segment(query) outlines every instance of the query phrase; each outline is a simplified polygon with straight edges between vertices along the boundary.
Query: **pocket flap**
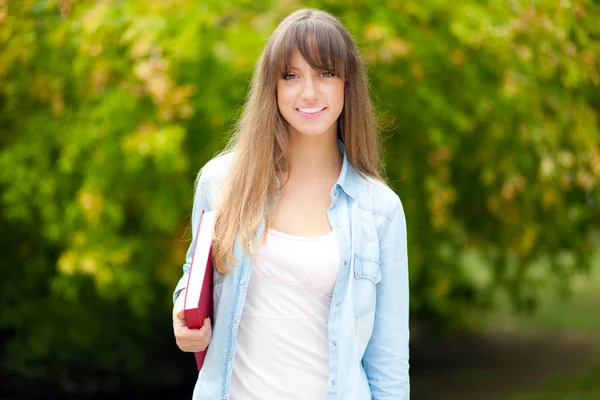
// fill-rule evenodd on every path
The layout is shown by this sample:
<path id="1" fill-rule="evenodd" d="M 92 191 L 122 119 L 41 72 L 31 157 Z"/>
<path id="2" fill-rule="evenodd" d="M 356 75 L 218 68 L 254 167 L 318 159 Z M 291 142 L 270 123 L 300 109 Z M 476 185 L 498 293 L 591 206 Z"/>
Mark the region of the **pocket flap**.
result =
<path id="1" fill-rule="evenodd" d="M 378 262 L 374 261 L 368 260 L 363 259 L 356 255 L 355 262 L 354 273 L 356 279 L 367 279 L 376 284 L 381 281 L 381 273 L 380 268 Z"/>

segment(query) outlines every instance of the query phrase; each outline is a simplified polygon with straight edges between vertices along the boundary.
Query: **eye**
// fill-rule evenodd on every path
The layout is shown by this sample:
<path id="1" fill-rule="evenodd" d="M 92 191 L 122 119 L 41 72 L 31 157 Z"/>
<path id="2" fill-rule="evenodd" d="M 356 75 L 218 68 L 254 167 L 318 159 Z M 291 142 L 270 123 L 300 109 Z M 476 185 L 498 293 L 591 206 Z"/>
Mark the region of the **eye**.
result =
<path id="1" fill-rule="evenodd" d="M 285 80 L 292 80 L 297 78 L 297 75 L 296 75 L 292 73 L 284 73 L 282 78 Z"/>
<path id="2" fill-rule="evenodd" d="M 327 71 L 323 72 L 322 72 L 320 76 L 327 77 L 334 77 L 335 75 L 334 73 Z"/>

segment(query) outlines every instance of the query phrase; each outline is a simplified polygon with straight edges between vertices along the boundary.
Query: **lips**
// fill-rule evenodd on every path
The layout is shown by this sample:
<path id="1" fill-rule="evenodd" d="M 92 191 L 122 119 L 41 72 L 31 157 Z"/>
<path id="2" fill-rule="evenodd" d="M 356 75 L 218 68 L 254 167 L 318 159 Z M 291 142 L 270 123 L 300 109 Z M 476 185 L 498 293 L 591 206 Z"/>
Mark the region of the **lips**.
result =
<path id="1" fill-rule="evenodd" d="M 303 108 L 305 107 L 296 109 L 300 114 L 303 118 L 310 119 L 314 119 L 318 118 L 322 115 L 327 111 L 327 107 L 326 107 Z"/>
<path id="2" fill-rule="evenodd" d="M 318 113 L 322 111 L 327 107 L 324 106 L 322 107 L 305 107 L 297 108 L 297 110 L 305 114 L 314 114 Z"/>

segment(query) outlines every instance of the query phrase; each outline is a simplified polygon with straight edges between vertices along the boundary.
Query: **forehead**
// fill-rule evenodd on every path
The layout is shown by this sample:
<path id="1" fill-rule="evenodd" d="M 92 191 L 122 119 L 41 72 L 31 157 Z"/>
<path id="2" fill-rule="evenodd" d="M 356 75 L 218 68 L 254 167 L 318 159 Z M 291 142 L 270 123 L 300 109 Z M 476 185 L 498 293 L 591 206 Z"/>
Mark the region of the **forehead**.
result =
<path id="1" fill-rule="evenodd" d="M 290 68 L 309 69 L 316 69 L 307 62 L 307 61 L 302 55 L 298 49 L 295 49 L 292 53 L 289 64 Z"/>
<path id="2" fill-rule="evenodd" d="M 308 68 L 307 65 L 314 70 L 328 70 L 340 76 L 345 77 L 347 66 L 351 51 L 341 31 L 330 23 L 322 21 L 301 20 L 290 25 L 275 38 L 271 54 L 271 65 L 281 73 L 285 73 L 294 67 L 299 68 Z"/>

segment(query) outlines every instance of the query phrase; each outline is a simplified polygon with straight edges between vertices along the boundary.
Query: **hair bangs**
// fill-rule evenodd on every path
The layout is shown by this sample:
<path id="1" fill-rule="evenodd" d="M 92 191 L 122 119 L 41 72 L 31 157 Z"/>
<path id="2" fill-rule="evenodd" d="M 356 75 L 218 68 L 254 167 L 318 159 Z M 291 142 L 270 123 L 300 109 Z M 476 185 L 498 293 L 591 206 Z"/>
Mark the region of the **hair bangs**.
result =
<path id="1" fill-rule="evenodd" d="M 297 48 L 300 54 L 313 69 L 330 72 L 345 80 L 348 61 L 348 47 L 341 33 L 335 26 L 328 21 L 314 18 L 304 18 L 295 21 L 288 26 L 287 32 L 283 32 L 278 43 L 274 44 L 272 61 L 274 69 L 278 71 L 281 77 L 292 69 L 292 60 L 294 52 Z"/>

